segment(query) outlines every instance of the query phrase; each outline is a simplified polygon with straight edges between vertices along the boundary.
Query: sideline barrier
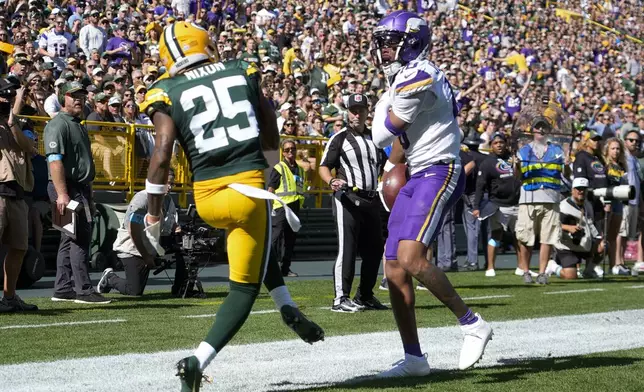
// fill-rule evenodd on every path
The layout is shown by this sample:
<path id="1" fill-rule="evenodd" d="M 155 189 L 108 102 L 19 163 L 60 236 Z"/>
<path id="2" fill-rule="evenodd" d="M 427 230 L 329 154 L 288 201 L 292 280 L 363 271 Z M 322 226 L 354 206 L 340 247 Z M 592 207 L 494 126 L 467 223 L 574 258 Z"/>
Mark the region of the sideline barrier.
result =
<path id="1" fill-rule="evenodd" d="M 105 122 L 83 121 L 88 129 L 91 145 L 91 149 L 96 169 L 96 175 L 93 185 L 94 190 L 119 191 L 125 191 L 128 203 L 136 192 L 145 188 L 145 183 L 149 162 L 149 157 L 146 153 L 145 143 L 154 140 L 154 127 L 150 125 Z M 332 193 L 329 187 L 322 182 L 317 172 L 327 138 L 303 137 L 287 137 L 296 141 L 298 151 L 306 152 L 312 164 L 313 169 L 305 174 L 305 194 L 315 197 L 315 208 L 321 207 L 323 194 Z M 192 191 L 192 183 L 189 165 L 184 152 L 177 142 L 171 164 L 175 172 L 175 185 L 172 190 L 179 195 L 179 205 L 183 208 L 187 207 L 187 194 Z M 51 118 L 38 116 L 21 116 L 21 118 L 31 120 L 33 124 L 33 129 L 39 136 L 38 149 L 44 156 L 44 145 L 43 132 L 46 124 Z M 281 146 L 279 152 L 281 158 Z"/>

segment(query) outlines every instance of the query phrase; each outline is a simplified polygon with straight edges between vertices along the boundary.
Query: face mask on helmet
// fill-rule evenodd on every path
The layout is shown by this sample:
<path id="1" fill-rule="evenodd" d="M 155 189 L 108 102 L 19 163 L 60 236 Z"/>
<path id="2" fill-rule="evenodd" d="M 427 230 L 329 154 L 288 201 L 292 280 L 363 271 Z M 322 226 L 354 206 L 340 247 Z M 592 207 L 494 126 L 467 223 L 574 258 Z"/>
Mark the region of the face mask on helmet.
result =
<path id="1" fill-rule="evenodd" d="M 411 61 L 425 57 L 429 49 L 429 39 L 423 40 L 419 33 L 408 33 L 395 30 L 374 31 L 373 37 L 372 56 L 375 60 L 376 65 L 382 69 L 385 74 L 389 79 L 393 78 L 400 69 Z"/>

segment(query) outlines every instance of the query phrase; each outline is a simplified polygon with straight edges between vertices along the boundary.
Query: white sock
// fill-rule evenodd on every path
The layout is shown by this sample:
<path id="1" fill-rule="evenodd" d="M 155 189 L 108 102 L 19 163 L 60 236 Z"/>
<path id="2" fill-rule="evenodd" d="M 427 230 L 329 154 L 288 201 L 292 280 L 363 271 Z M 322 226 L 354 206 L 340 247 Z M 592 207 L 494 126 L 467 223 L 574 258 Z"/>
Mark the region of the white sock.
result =
<path id="1" fill-rule="evenodd" d="M 282 310 L 280 309 L 285 305 L 289 305 L 293 307 L 297 308 L 297 306 L 291 297 L 290 293 L 285 285 L 276 288 L 269 292 L 278 310 Z"/>
<path id="2" fill-rule="evenodd" d="M 201 371 L 202 373 L 209 364 L 215 357 L 217 353 L 215 349 L 208 343 L 202 341 L 194 353 L 194 356 L 198 359 L 200 372 Z"/>
<path id="3" fill-rule="evenodd" d="M 557 266 L 554 273 L 557 277 L 560 277 L 561 270 L 564 269 L 560 266 Z"/>

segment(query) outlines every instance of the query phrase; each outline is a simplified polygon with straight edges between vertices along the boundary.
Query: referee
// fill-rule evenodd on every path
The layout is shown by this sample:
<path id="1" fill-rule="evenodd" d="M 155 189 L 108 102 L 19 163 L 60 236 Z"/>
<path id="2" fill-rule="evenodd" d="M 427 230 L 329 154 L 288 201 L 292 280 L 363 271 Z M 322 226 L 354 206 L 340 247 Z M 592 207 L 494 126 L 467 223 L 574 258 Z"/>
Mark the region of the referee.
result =
<path id="1" fill-rule="evenodd" d="M 371 138 L 371 131 L 365 126 L 368 110 L 367 97 L 362 94 L 351 94 L 348 98 L 348 126 L 333 135 L 330 139 L 323 154 L 319 169 L 320 177 L 333 189 L 333 212 L 336 219 L 339 245 L 339 251 L 333 270 L 335 295 L 332 311 L 337 312 L 352 313 L 365 309 L 381 310 L 388 309 L 375 298 L 372 290 L 375 285 L 383 252 L 383 241 L 380 214 L 380 203 L 377 191 L 379 168 L 387 160 L 383 150 L 377 149 Z M 362 259 L 361 272 L 361 282 L 354 299 L 350 299 L 351 287 L 355 272 L 355 261 L 358 251 Z M 336 178 L 331 173 L 332 169 L 336 169 Z"/>

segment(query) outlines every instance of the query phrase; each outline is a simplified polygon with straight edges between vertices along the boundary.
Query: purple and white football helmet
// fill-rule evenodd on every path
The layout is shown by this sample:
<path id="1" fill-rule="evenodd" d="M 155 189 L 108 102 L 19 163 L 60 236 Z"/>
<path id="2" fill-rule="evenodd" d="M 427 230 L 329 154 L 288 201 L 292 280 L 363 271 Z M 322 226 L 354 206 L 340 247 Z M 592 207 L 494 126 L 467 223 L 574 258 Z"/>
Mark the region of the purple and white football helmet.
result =
<path id="1" fill-rule="evenodd" d="M 416 13 L 405 11 L 397 11 L 388 15 L 381 20 L 373 33 L 372 56 L 375 60 L 377 66 L 381 67 L 387 78 L 391 81 L 397 72 L 405 65 L 414 60 L 426 57 L 430 49 L 431 37 L 430 29 L 426 21 Z M 394 50 L 394 57 L 389 61 L 383 61 L 381 48 L 388 47 Z"/>

